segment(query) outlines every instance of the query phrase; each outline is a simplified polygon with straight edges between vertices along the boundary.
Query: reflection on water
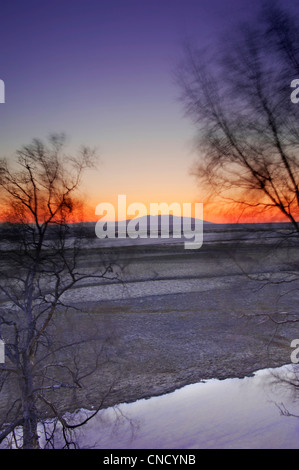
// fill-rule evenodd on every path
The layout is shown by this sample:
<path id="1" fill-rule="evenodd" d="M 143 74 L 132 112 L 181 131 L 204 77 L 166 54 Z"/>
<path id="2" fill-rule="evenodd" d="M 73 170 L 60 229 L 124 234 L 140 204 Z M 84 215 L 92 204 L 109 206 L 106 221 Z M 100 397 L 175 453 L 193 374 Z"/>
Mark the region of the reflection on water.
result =
<path id="1" fill-rule="evenodd" d="M 110 408 L 101 412 L 76 434 L 76 438 L 81 448 L 93 447 L 109 449 L 126 448 L 160 449 L 165 448 L 181 449 L 204 448 L 299 448 L 299 418 L 292 416 L 285 416 L 280 411 L 287 411 L 292 414 L 299 414 L 299 406 L 294 385 L 299 377 L 299 368 L 293 364 L 277 369 L 270 369 L 259 371 L 252 377 L 241 379 L 211 380 L 201 383 L 186 386 L 169 394 L 129 404 L 123 404 L 114 409 Z M 92 412 L 81 410 L 75 414 L 66 417 L 74 422 L 81 419 Z"/>

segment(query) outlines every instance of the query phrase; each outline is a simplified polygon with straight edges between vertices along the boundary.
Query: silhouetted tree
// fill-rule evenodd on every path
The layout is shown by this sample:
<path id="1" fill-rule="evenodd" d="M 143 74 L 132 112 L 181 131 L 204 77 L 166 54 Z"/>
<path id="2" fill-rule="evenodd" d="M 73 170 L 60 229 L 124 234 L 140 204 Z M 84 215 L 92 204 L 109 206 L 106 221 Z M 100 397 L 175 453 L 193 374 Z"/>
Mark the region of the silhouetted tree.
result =
<path id="1" fill-rule="evenodd" d="M 201 50 L 191 43 L 184 46 L 184 57 L 177 70 L 176 79 L 181 91 L 181 97 L 187 116 L 191 117 L 196 128 L 196 141 L 199 155 L 193 171 L 199 183 L 201 200 L 215 208 L 223 207 L 223 213 L 261 215 L 265 218 L 275 216 L 291 224 L 291 233 L 287 231 L 286 238 L 282 233 L 280 241 L 288 240 L 286 246 L 298 247 L 299 219 L 299 105 L 292 102 L 291 97 L 293 90 L 292 81 L 299 78 L 299 22 L 297 17 L 277 3 L 272 1 L 264 4 L 258 18 L 250 24 L 244 24 L 226 36 L 218 47 Z M 265 273 L 251 275 L 246 272 L 246 266 L 239 269 L 251 280 L 261 281 L 261 287 L 272 285 L 280 299 L 286 296 L 289 300 L 298 289 L 298 261 L 286 259 L 284 272 L 268 272 L 265 264 Z M 269 313 L 263 308 L 248 315 L 275 322 L 275 332 L 269 342 L 276 336 L 278 326 L 299 322 L 297 303 L 279 313 L 273 303 L 273 298 L 269 298 Z M 298 371 L 295 370 L 292 379 L 275 376 L 275 384 L 286 383 L 298 391 Z M 286 415 L 291 415 L 281 404 L 280 411 Z M 272 252 L 275 245 L 271 245 Z"/>
<path id="2" fill-rule="evenodd" d="M 2 206 L 10 223 L 3 226 L 8 236 L 1 247 L 0 286 L 1 303 L 0 310 L 0 334 L 5 343 L 5 363 L 0 365 L 1 388 L 10 383 L 8 390 L 13 390 L 14 402 L 9 401 L 6 414 L 0 425 L 0 443 L 9 435 L 15 437 L 15 444 L 25 448 L 39 448 L 38 423 L 48 416 L 55 418 L 62 426 L 66 447 L 70 446 L 71 441 L 67 431 L 73 428 L 61 415 L 51 398 L 57 390 L 81 388 L 84 379 L 97 368 L 101 352 L 101 347 L 94 351 L 94 367 L 80 365 L 80 341 L 73 342 L 66 327 L 64 342 L 57 342 L 51 327 L 60 310 L 67 306 L 64 295 L 76 285 L 91 277 L 104 278 L 114 276 L 108 262 L 92 273 L 80 268 L 79 257 L 81 250 L 81 241 L 79 236 L 74 237 L 68 222 L 77 217 L 81 202 L 76 196 L 84 170 L 93 166 L 95 161 L 94 151 L 84 147 L 76 157 L 64 154 L 64 136 L 51 136 L 48 145 L 37 139 L 17 152 L 17 159 L 11 169 L 6 160 L 0 160 L 0 182 Z M 68 348 L 72 351 L 63 361 L 59 353 Z M 55 434 L 47 432 L 46 443 L 50 442 Z M 16 428 L 21 428 L 21 441 L 17 437 Z M 95 333 L 90 334 L 91 343 Z"/>
<path id="3" fill-rule="evenodd" d="M 283 220 L 291 222 L 295 231 L 299 234 L 298 218 L 299 212 L 299 131 L 298 126 L 299 106 L 291 102 L 291 81 L 299 76 L 299 47 L 298 20 L 275 3 L 271 2 L 264 7 L 260 17 L 254 25 L 246 24 L 242 26 L 223 41 L 216 52 L 211 49 L 203 51 L 189 44 L 184 48 L 184 58 L 178 70 L 177 80 L 181 90 L 181 96 L 187 115 L 191 117 L 197 128 L 198 149 L 200 154 L 194 170 L 206 202 L 227 207 L 238 212 L 247 210 L 254 214 L 258 211 L 274 215 L 283 214 Z"/>

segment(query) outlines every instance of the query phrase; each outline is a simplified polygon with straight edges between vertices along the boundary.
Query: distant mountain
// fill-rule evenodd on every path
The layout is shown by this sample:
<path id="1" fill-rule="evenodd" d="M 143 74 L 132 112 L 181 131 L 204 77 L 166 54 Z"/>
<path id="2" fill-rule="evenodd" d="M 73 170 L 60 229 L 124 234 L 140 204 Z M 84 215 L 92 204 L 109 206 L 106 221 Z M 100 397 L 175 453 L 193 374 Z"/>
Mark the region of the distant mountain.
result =
<path id="1" fill-rule="evenodd" d="M 183 218 L 184 220 L 189 222 L 191 219 L 191 224 L 195 224 L 195 218 L 191 218 L 174 216 L 170 214 L 171 215 L 149 215 L 135 219 L 136 222 L 140 221 L 144 222 L 145 218 L 147 222 L 147 224 L 153 223 L 157 223 L 158 220 L 158 226 L 164 225 L 168 224 L 168 219 L 169 221 L 170 226 L 183 224 Z M 203 221 L 204 224 L 210 223 L 212 222 Z M 128 223 L 130 220 L 125 221 Z"/>
<path id="2" fill-rule="evenodd" d="M 147 232 L 150 233 L 150 229 L 154 230 L 156 229 L 159 234 L 169 226 L 169 234 L 172 234 L 174 230 L 179 230 L 180 227 L 182 232 L 184 227 L 191 230 L 195 230 L 196 220 L 200 223 L 199 219 L 191 218 L 181 217 L 170 215 L 149 215 L 138 218 L 126 220 L 125 222 L 127 226 L 131 220 L 135 225 L 139 224 L 141 228 L 143 227 L 147 227 Z M 204 225 L 213 224 L 206 221 L 202 221 Z M 118 229 L 118 222 L 116 222 L 116 232 Z M 119 223 L 123 223 L 123 221 Z"/>

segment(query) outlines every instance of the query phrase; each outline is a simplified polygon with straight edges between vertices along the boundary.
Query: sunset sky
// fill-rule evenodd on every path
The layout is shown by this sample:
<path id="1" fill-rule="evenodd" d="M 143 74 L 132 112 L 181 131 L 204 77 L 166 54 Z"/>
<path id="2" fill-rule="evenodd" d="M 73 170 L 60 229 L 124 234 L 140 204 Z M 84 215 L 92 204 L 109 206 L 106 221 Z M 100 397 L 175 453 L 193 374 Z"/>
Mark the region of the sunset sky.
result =
<path id="1" fill-rule="evenodd" d="M 101 159 L 98 171 L 90 171 L 84 180 L 83 191 L 92 208 L 101 202 L 116 203 L 118 194 L 126 194 L 129 202 L 200 202 L 200 189 L 189 172 L 196 155 L 192 146 L 194 130 L 190 121 L 184 117 L 182 107 L 178 100 L 178 90 L 173 80 L 173 71 L 180 56 L 183 40 L 193 38 L 201 45 L 208 45 L 239 20 L 249 20 L 261 4 L 259 0 L 122 0 L 1 0 L 0 57 L 0 77 L 6 84 L 6 103 L 0 105 L 0 156 L 11 158 L 15 150 L 35 137 L 45 139 L 50 132 L 66 132 L 70 151 L 83 143 L 97 148 Z"/>

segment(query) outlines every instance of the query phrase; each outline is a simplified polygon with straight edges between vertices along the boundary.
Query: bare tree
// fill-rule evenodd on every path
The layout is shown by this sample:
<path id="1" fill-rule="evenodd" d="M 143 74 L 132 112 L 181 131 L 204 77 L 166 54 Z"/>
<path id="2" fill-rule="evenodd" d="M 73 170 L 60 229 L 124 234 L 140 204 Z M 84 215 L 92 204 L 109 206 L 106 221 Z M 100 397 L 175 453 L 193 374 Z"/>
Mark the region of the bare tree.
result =
<path id="1" fill-rule="evenodd" d="M 291 81 L 299 75 L 299 46 L 298 21 L 288 12 L 272 2 L 264 7 L 260 17 L 253 26 L 245 24 L 228 37 L 218 47 L 216 52 L 211 49 L 204 51 L 190 45 L 185 46 L 184 57 L 178 71 L 177 78 L 186 112 L 193 120 L 197 129 L 197 138 L 200 155 L 194 170 L 206 202 L 222 207 L 239 214 L 263 212 L 273 217 L 280 215 L 283 221 L 289 221 L 295 231 L 299 234 L 298 218 L 299 214 L 299 134 L 298 129 L 299 107 L 291 102 Z"/>
<path id="2" fill-rule="evenodd" d="M 277 2 L 267 2 L 263 6 L 259 17 L 251 24 L 244 24 L 223 38 L 220 45 L 203 50 L 190 43 L 184 46 L 183 58 L 176 72 L 176 80 L 181 92 L 180 96 L 187 116 L 191 118 L 196 128 L 196 143 L 199 154 L 193 172 L 199 184 L 201 198 L 215 213 L 235 216 L 235 221 L 240 221 L 244 215 L 257 216 L 266 219 L 288 222 L 286 236 L 282 234 L 276 245 L 270 245 L 269 252 L 282 245 L 292 249 L 292 255 L 298 248 L 299 221 L 299 105 L 291 102 L 292 80 L 299 78 L 299 24 L 298 17 L 286 10 Z M 273 300 L 274 296 L 268 300 L 267 309 L 263 305 L 245 315 L 261 318 L 261 323 L 269 320 L 275 324 L 275 330 L 269 342 L 273 340 L 280 327 L 299 322 L 296 296 L 299 277 L 298 257 L 294 256 L 294 260 L 285 259 L 285 266 L 275 273 L 265 264 L 265 273 L 255 274 L 248 273 L 246 262 L 239 269 L 249 280 L 258 281 L 258 289 L 271 286 L 271 293 L 275 292 L 279 301 L 285 302 L 287 307 L 280 312 Z M 294 371 L 294 380 L 287 383 L 298 389 L 298 371 Z M 280 411 L 287 416 L 289 412 L 281 406 Z M 278 382 L 288 381 L 280 377 Z"/>
<path id="3" fill-rule="evenodd" d="M 184 46 L 183 58 L 176 72 L 176 80 L 181 92 L 180 96 L 187 116 L 191 118 L 196 128 L 196 143 L 198 151 L 198 158 L 193 168 L 193 172 L 199 184 L 201 200 L 217 214 L 231 215 L 240 222 L 243 215 L 278 220 L 289 222 L 288 229 L 278 242 L 279 246 L 283 243 L 295 249 L 298 243 L 299 223 L 299 106 L 291 101 L 292 81 L 299 77 L 299 19 L 289 11 L 282 8 L 278 2 L 264 2 L 259 17 L 252 22 L 240 25 L 226 36 L 216 48 L 200 49 L 189 43 Z M 280 301 L 291 297 L 298 286 L 298 263 L 295 259 L 285 261 L 283 272 L 248 274 L 246 266 L 239 265 L 240 271 L 251 280 L 260 282 L 260 286 L 275 285 Z M 273 304 L 273 314 L 262 311 L 251 313 L 273 321 L 277 327 L 299 321 L 296 304 L 280 314 Z"/>
<path id="4" fill-rule="evenodd" d="M 80 367 L 80 348 L 86 337 L 72 341 L 70 331 L 64 331 L 65 342 L 55 338 L 55 319 L 59 318 L 59 313 L 68 306 L 64 295 L 76 285 L 94 277 L 102 279 L 114 277 L 111 266 L 108 262 L 102 264 L 94 273 L 82 268 L 79 257 L 82 249 L 80 236 L 73 237 L 70 221 L 78 218 L 80 211 L 80 198 L 76 197 L 84 170 L 93 166 L 95 162 L 95 153 L 84 146 L 76 157 L 64 154 L 64 136 L 55 135 L 50 138 L 48 145 L 37 139 L 17 152 L 17 160 L 11 170 L 6 160 L 0 160 L 0 184 L 2 201 L 9 223 L 2 225 L 2 237 L 1 251 L 0 284 L 1 305 L 0 310 L 0 335 L 5 342 L 5 363 L 0 365 L 0 386 L 12 391 L 13 400 L 9 400 L 5 415 L 0 425 L 0 443 L 10 435 L 15 441 L 15 445 L 25 448 L 39 448 L 38 423 L 48 416 L 55 417 L 62 424 L 67 448 L 71 444 L 66 430 L 72 428 L 62 416 L 52 398 L 56 391 L 82 388 L 84 379 L 96 369 L 102 353 L 101 346 L 93 350 L 92 339 L 97 339 L 95 334 L 89 336 L 90 343 L 89 352 L 94 358 L 94 367 Z M 21 429 L 21 443 L 17 436 L 17 429 Z M 68 347 L 70 352 L 62 358 Z M 46 438 L 48 444 L 52 435 Z"/>

